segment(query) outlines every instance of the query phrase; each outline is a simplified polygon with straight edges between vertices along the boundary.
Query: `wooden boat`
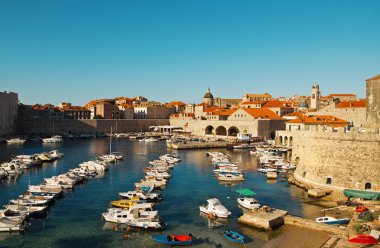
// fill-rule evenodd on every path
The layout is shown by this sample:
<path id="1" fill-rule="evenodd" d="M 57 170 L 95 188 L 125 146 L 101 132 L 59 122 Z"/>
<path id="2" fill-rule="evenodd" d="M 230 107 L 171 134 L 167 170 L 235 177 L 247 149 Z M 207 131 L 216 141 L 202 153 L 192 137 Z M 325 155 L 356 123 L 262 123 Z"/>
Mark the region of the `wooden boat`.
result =
<path id="1" fill-rule="evenodd" d="M 378 244 L 378 242 L 373 236 L 362 234 L 358 234 L 356 237 L 349 239 L 349 242 L 353 243 L 366 244 Z"/>
<path id="2" fill-rule="evenodd" d="M 244 239 L 245 237 L 243 235 L 233 231 L 228 230 L 223 233 L 223 234 L 225 238 L 232 242 L 239 243 L 244 243 Z"/>
<path id="3" fill-rule="evenodd" d="M 338 219 L 331 217 L 327 217 L 327 216 L 325 217 L 320 217 L 316 218 L 316 222 L 332 225 L 337 224 L 347 224 L 349 222 L 349 218 L 346 218 Z"/>
<path id="4" fill-rule="evenodd" d="M 153 241 L 161 244 L 174 245 L 192 245 L 192 239 L 190 235 L 155 235 L 151 237 Z"/>

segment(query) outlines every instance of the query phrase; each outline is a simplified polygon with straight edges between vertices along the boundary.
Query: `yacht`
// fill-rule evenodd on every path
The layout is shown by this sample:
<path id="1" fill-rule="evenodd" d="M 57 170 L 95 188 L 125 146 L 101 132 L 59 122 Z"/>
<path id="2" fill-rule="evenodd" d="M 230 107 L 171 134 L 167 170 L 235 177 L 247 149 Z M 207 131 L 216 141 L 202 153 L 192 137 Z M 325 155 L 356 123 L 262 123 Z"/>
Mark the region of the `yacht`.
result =
<path id="1" fill-rule="evenodd" d="M 230 172 L 228 173 L 222 172 L 217 174 L 217 179 L 220 181 L 244 181 L 246 180 L 243 174 L 239 172 L 240 173 L 236 173 Z"/>
<path id="2" fill-rule="evenodd" d="M 64 153 L 61 153 L 57 150 L 53 150 L 48 153 L 47 154 L 48 156 L 54 159 L 59 159 L 63 157 L 64 155 Z"/>
<path id="3" fill-rule="evenodd" d="M 139 198 L 139 200 L 147 202 L 156 202 L 162 200 L 161 194 L 159 193 L 153 193 L 149 192 L 145 193 L 142 191 L 130 191 L 126 192 L 120 192 L 119 195 L 122 199 L 126 199 L 131 200 L 134 198 Z"/>
<path id="4" fill-rule="evenodd" d="M 220 202 L 218 199 L 214 198 L 207 200 L 208 204 L 207 205 L 203 205 L 199 207 L 201 212 L 208 215 L 213 215 L 217 217 L 224 218 L 226 218 L 232 213 L 226 209 Z"/>
<path id="5" fill-rule="evenodd" d="M 6 140 L 7 144 L 22 144 L 27 140 L 18 138 L 14 138 L 12 139 Z"/>
<path id="6" fill-rule="evenodd" d="M 58 135 L 56 135 L 49 138 L 45 138 L 41 140 L 43 140 L 43 143 L 58 143 L 63 142 L 62 136 Z"/>

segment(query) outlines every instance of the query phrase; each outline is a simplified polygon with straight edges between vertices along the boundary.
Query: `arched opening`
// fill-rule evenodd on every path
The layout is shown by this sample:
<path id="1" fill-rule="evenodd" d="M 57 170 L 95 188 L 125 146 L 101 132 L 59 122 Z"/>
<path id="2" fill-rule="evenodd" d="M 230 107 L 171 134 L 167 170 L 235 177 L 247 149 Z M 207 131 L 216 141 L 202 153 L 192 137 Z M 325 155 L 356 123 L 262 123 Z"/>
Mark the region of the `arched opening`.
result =
<path id="1" fill-rule="evenodd" d="M 236 137 L 239 132 L 239 129 L 235 127 L 230 127 L 228 130 L 228 135 L 231 136 L 235 136 Z"/>
<path id="2" fill-rule="evenodd" d="M 298 164 L 300 159 L 301 158 L 297 157 L 295 159 L 295 163 Z"/>
<path id="3" fill-rule="evenodd" d="M 216 128 L 216 135 L 225 136 L 227 135 L 227 131 L 225 127 L 221 126 L 220 126 Z"/>
<path id="4" fill-rule="evenodd" d="M 279 136 L 279 144 L 282 145 L 283 143 L 283 137 L 281 136 Z"/>
<path id="5" fill-rule="evenodd" d="M 326 180 L 326 184 L 329 185 L 333 184 L 332 183 L 332 178 L 328 177 Z"/>
<path id="6" fill-rule="evenodd" d="M 283 145 L 287 146 L 288 144 L 288 138 L 289 137 L 285 136 Z"/>
<path id="7" fill-rule="evenodd" d="M 367 182 L 365 185 L 365 190 L 371 190 L 371 183 Z"/>
<path id="8" fill-rule="evenodd" d="M 306 172 L 303 172 L 303 177 L 307 176 L 306 175 Z"/>
<path id="9" fill-rule="evenodd" d="M 205 130 L 205 134 L 208 135 L 212 135 L 213 134 L 213 130 L 214 130 L 213 126 L 207 126 Z"/>
<path id="10" fill-rule="evenodd" d="M 293 138 L 291 136 L 289 139 L 289 146 L 292 146 Z"/>

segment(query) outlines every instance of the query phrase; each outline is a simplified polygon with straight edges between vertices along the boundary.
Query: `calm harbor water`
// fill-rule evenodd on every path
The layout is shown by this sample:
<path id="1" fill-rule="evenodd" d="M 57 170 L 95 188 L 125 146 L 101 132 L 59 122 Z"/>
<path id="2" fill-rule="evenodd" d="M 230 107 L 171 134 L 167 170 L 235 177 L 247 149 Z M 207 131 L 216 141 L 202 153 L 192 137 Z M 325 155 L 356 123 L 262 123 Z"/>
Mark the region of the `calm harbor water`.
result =
<path id="1" fill-rule="evenodd" d="M 249 155 L 248 151 L 227 151 L 234 161 L 238 163 L 245 173 L 247 181 L 234 185 L 225 185 L 218 183 L 212 172 L 211 160 L 205 155 L 206 150 L 191 150 L 178 152 L 182 161 L 172 169 L 172 177 L 163 193 L 164 200 L 156 207 L 160 216 L 167 225 L 166 229 L 161 232 L 128 231 L 129 239 L 124 241 L 123 236 L 127 231 L 120 227 L 115 230 L 114 225 L 105 223 L 101 218 L 101 213 L 105 211 L 110 201 L 118 199 L 118 192 L 134 190 L 134 183 L 144 177 L 143 168 L 152 160 L 163 154 L 168 152 L 165 142 L 146 143 L 124 139 L 113 139 L 113 150 L 123 153 L 125 157 L 124 161 L 117 162 L 102 177 L 91 179 L 86 183 L 78 185 L 73 191 L 68 192 L 51 207 L 47 218 L 42 220 L 32 220 L 25 233 L 18 235 L 0 234 L 0 247 L 160 247 L 164 247 L 151 242 L 151 234 L 169 233 L 184 234 L 190 233 L 200 238 L 194 242 L 200 247 L 242 247 L 228 242 L 222 235 L 223 231 L 230 229 L 244 233 L 247 237 L 246 247 L 261 247 L 269 240 L 281 234 L 285 230 L 281 229 L 271 232 L 265 232 L 238 224 L 237 218 L 243 214 L 236 201 L 237 196 L 236 189 L 249 188 L 258 193 L 255 197 L 261 204 L 285 210 L 294 215 L 313 218 L 318 215 L 320 208 L 306 203 L 308 199 L 304 191 L 281 181 L 281 177 L 275 182 L 267 181 L 265 176 L 257 173 L 256 157 Z M 26 191 L 28 184 L 38 184 L 45 178 L 65 172 L 72 168 L 77 167 L 79 163 L 93 159 L 97 155 L 109 152 L 109 138 L 86 140 L 67 140 L 60 144 L 27 143 L 23 145 L 12 145 L 0 144 L 0 161 L 7 161 L 12 155 L 37 153 L 58 149 L 65 154 L 63 159 L 35 167 L 16 178 L 0 181 L 0 204 L 4 205 L 11 199 Z M 227 221 L 211 221 L 199 214 L 199 205 L 205 204 L 207 199 L 215 197 L 233 213 Z"/>

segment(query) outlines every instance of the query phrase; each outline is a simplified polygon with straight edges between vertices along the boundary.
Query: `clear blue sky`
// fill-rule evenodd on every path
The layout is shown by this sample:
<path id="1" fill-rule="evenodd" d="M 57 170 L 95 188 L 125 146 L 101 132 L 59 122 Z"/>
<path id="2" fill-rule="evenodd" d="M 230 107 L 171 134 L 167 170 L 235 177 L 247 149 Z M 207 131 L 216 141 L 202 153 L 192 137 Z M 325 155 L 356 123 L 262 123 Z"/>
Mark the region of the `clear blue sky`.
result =
<path id="1" fill-rule="evenodd" d="M 81 105 L 92 99 L 143 95 L 150 99 L 165 102 L 172 100 L 181 100 L 187 102 L 200 102 L 209 85 L 215 97 L 240 98 L 245 93 L 270 93 L 274 96 L 291 96 L 295 94 L 310 94 L 313 81 L 319 82 L 323 96 L 330 93 L 356 93 L 361 97 L 365 97 L 365 79 L 380 73 L 380 0 L 288 0 L 235 1 L 213 0 L 149 0 L 118 1 L 80 0 L 0 0 L 0 89 L 18 92 L 21 101 L 26 104 L 49 102 L 55 104 L 66 101 Z"/>

